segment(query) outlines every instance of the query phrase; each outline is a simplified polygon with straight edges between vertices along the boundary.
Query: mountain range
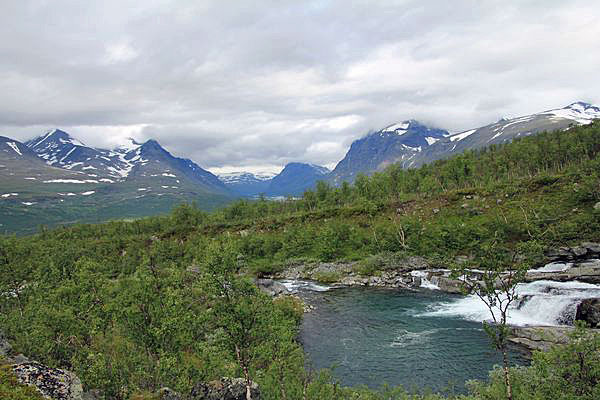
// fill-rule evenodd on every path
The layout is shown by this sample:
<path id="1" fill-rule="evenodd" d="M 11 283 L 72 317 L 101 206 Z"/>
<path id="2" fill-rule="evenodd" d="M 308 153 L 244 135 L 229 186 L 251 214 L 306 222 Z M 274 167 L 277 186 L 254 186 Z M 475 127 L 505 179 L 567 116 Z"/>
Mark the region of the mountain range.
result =
<path id="1" fill-rule="evenodd" d="M 373 131 L 353 142 L 345 156 L 332 171 L 318 165 L 296 162 L 286 165 L 279 174 L 255 174 L 244 172 L 215 175 L 188 159 L 173 156 L 155 140 L 139 143 L 132 139 L 112 150 L 90 147 L 61 130 L 55 129 L 24 143 L 0 135 L 0 231 L 32 232 L 40 223 L 52 225 L 74 222 L 94 222 L 115 218 L 131 218 L 168 212 L 176 203 L 196 201 L 202 209 L 210 209 L 224 204 L 237 197 L 254 197 L 262 194 L 273 197 L 300 195 L 321 179 L 337 186 L 344 181 L 352 182 L 359 174 L 371 174 L 393 163 L 400 163 L 405 168 L 412 168 L 471 149 L 477 149 L 545 131 L 565 129 L 572 125 L 587 124 L 600 116 L 600 108 L 583 102 L 576 102 L 565 107 L 516 118 L 504 119 L 488 125 L 453 134 L 443 129 L 427 126 L 419 121 L 409 120 L 390 125 L 378 131 Z"/>

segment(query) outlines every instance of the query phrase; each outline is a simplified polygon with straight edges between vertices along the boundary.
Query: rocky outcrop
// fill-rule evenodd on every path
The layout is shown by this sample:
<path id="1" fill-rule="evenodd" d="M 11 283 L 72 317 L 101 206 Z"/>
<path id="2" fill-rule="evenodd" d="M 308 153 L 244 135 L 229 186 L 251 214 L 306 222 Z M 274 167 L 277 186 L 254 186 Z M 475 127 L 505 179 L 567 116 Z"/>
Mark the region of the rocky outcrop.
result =
<path id="1" fill-rule="evenodd" d="M 580 245 L 572 247 L 560 247 L 551 249 L 546 252 L 546 257 L 547 265 L 564 266 L 556 270 L 545 270 L 546 268 L 528 271 L 525 277 L 525 281 L 530 282 L 541 280 L 549 280 L 565 282 L 575 280 L 588 283 L 596 284 L 600 284 L 600 243 L 585 242 Z"/>
<path id="2" fill-rule="evenodd" d="M 256 279 L 255 282 L 259 289 L 271 296 L 276 297 L 282 295 L 286 295 L 290 293 L 283 284 L 272 279 Z"/>
<path id="3" fill-rule="evenodd" d="M 578 305 L 575 319 L 579 321 L 583 321 L 587 323 L 591 328 L 600 328 L 600 298 L 595 298 L 591 299 L 585 299 Z"/>
<path id="4" fill-rule="evenodd" d="M 68 371 L 48 367 L 36 362 L 27 362 L 13 365 L 12 369 L 17 378 L 20 383 L 33 386 L 43 395 L 48 398 L 55 400 L 82 400 L 83 396 L 83 390 L 81 382 L 78 377 Z"/>
<path id="5" fill-rule="evenodd" d="M 536 326 L 523 327 L 513 326 L 511 329 L 511 336 L 509 340 L 526 348 L 531 351 L 546 351 L 558 344 L 564 344 L 568 343 L 569 334 L 575 328 L 571 327 L 560 327 Z"/>
<path id="6" fill-rule="evenodd" d="M 409 256 L 405 257 L 380 260 L 381 265 L 376 275 L 372 276 L 364 276 L 359 273 L 360 265 L 358 262 L 343 262 L 321 263 L 298 264 L 289 266 L 279 273 L 272 277 L 279 279 L 291 279 L 296 280 L 301 279 L 317 281 L 325 281 L 329 284 L 338 284 L 346 286 L 365 286 L 399 288 L 409 288 L 415 286 L 415 277 L 411 276 L 411 271 L 428 269 L 429 265 L 424 258 L 415 256 Z"/>
<path id="7" fill-rule="evenodd" d="M 247 389 L 245 380 L 241 378 L 222 378 L 221 380 L 209 382 L 210 383 L 198 383 L 192 390 L 190 397 L 191 400 L 246 400 L 246 393 Z M 257 384 L 253 382 L 250 389 L 251 397 L 254 400 L 260 400 L 260 392 Z"/>
<path id="8" fill-rule="evenodd" d="M 445 292 L 457 294 L 463 293 L 463 283 L 458 280 L 443 276 L 431 276 L 431 283 L 437 286 L 441 290 Z"/>
<path id="9" fill-rule="evenodd" d="M 545 255 L 549 262 L 558 261 L 574 261 L 584 259 L 591 259 L 600 257 L 600 243 L 584 242 L 577 246 L 552 248 L 546 251 Z"/>

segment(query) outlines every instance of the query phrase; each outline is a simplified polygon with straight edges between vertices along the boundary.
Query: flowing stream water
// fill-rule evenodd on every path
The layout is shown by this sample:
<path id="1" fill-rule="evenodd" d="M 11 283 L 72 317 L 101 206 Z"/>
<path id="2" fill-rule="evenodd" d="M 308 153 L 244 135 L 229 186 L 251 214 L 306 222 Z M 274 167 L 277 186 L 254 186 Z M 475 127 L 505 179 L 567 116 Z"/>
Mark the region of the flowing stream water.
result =
<path id="1" fill-rule="evenodd" d="M 428 281 L 423 283 L 424 288 L 418 291 L 352 287 L 334 288 L 303 281 L 284 281 L 285 285 L 315 307 L 313 311 L 306 313 L 301 328 L 300 339 L 312 367 L 316 369 L 333 367 L 334 376 L 344 385 L 351 386 L 362 385 L 377 388 L 386 383 L 390 385 L 403 385 L 407 390 L 418 391 L 422 390 L 465 392 L 465 381 L 472 379 L 486 379 L 493 366 L 502 362 L 482 328 L 482 321 L 490 318 L 489 310 L 474 296 L 451 295 L 434 289 Z M 577 302 L 589 297 L 600 297 L 600 287 L 577 282 L 561 283 L 546 281 L 520 285 L 521 300 L 513 306 L 511 323 L 518 324 L 556 325 L 569 324 L 573 319 Z M 511 347 L 511 360 L 517 364 L 527 364 L 527 358 L 520 348 Z"/>

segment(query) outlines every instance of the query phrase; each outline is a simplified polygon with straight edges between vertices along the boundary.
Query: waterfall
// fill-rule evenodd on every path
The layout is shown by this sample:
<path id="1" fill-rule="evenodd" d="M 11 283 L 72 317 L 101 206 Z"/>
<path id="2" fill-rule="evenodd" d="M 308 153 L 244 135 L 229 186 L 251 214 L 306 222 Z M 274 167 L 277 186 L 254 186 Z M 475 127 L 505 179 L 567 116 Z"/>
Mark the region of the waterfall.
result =
<path id="1" fill-rule="evenodd" d="M 291 293 L 296 293 L 300 291 L 311 291 L 322 292 L 327 291 L 335 287 L 333 287 L 315 283 L 315 282 L 303 280 L 299 280 L 286 279 L 284 280 L 278 281 L 285 286 L 287 290 Z"/>
<path id="2" fill-rule="evenodd" d="M 432 290 L 439 290 L 439 287 L 431 282 L 428 278 L 428 271 L 418 270 L 414 270 L 416 271 L 411 271 L 411 276 L 413 277 L 417 277 L 421 279 L 421 282 L 420 287 Z"/>
<path id="3" fill-rule="evenodd" d="M 576 281 L 564 282 L 559 282 L 544 280 L 527 283 L 517 285 L 518 300 L 511 305 L 508 311 L 508 323 L 514 325 L 544 325 L 549 326 L 572 325 L 575 318 L 577 306 L 583 299 L 600 297 L 600 286 Z M 440 303 L 424 314 L 430 316 L 458 316 L 470 320 L 479 321 L 492 320 L 489 310 L 480 298 L 474 295 L 470 295 L 450 302 Z M 495 310 L 497 316 L 499 316 L 498 310 Z"/>

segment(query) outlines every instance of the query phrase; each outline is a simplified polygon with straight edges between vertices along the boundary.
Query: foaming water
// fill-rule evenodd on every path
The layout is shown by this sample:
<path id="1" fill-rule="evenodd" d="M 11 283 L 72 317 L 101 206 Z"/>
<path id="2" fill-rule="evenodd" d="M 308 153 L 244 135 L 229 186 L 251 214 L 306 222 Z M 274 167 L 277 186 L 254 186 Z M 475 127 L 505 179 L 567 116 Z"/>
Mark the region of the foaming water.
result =
<path id="1" fill-rule="evenodd" d="M 295 280 L 287 279 L 279 281 L 281 283 L 286 287 L 288 291 L 292 293 L 296 293 L 302 291 L 308 291 L 325 292 L 335 287 L 332 286 L 328 286 L 311 281 L 303 280 Z"/>
<path id="2" fill-rule="evenodd" d="M 576 281 L 568 282 L 542 281 L 529 282 L 517 285 L 518 299 L 510 307 L 508 313 L 508 323 L 515 325 L 545 325 L 549 326 L 572 325 L 575 317 L 577 305 L 584 299 L 589 298 L 600 297 L 600 286 Z M 422 314 L 422 316 L 447 317 L 457 317 L 479 322 L 491 319 L 490 311 L 476 295 L 472 295 L 440 303 L 430 305 L 429 310 Z M 497 318 L 499 316 L 496 309 Z"/>
<path id="3" fill-rule="evenodd" d="M 401 385 L 410 390 L 423 390 L 427 388 L 437 391 L 453 386 L 457 392 L 465 392 L 464 381 L 471 379 L 486 379 L 489 370 L 501 361 L 482 328 L 481 324 L 456 315 L 427 315 L 434 306 L 454 302 L 460 297 L 433 290 L 410 291 L 368 288 L 340 288 L 329 291 L 300 291 L 301 296 L 316 308 L 305 315 L 300 334 L 300 340 L 314 368 L 326 368 L 334 366 L 334 375 L 345 385 L 367 385 L 376 389 L 385 383 L 392 385 Z M 514 359 L 520 364 L 526 360 L 516 352 Z"/>

